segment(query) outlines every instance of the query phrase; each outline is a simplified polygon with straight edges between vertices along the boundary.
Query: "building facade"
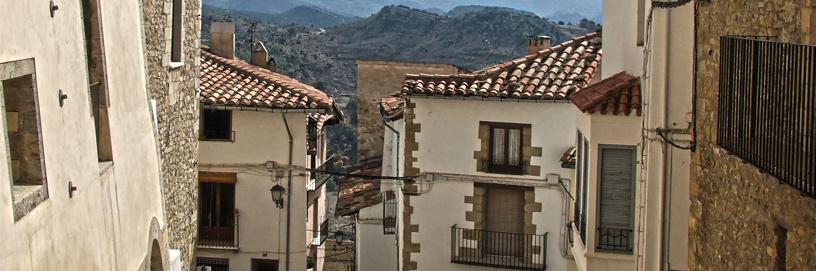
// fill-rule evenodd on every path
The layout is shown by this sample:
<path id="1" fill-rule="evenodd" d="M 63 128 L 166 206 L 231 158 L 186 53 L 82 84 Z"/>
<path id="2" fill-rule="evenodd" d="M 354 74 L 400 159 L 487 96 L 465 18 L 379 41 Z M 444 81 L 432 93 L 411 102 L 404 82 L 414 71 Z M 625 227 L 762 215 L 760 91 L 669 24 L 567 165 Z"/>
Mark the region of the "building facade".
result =
<path id="1" fill-rule="evenodd" d="M 198 104 L 196 93 L 199 80 L 199 63 L 201 0 L 168 0 L 166 1 L 141 1 L 142 27 L 144 39 L 148 95 L 157 113 L 159 149 L 165 212 L 169 230 L 168 241 L 171 248 L 180 251 L 183 270 L 190 270 L 192 266 L 197 231 L 198 188 L 196 159 L 198 150 Z"/>
<path id="2" fill-rule="evenodd" d="M 336 108 L 332 99 L 323 92 L 259 65 L 251 64 L 235 58 L 235 23 L 214 23 L 211 27 L 211 47 L 200 51 L 201 81 L 198 98 L 201 105 L 200 139 L 198 161 L 199 196 L 197 266 L 214 270 L 293 270 L 320 269 L 325 231 L 325 188 L 327 165 L 322 127 L 342 121 L 342 116 Z M 253 62 L 263 65 L 268 56 L 266 50 L 253 50 Z M 323 170 L 316 174 L 311 169 Z"/>
<path id="3" fill-rule="evenodd" d="M 813 270 L 816 264 L 813 256 L 816 252 L 816 201 L 814 197 L 816 158 L 814 150 L 814 91 L 813 87 L 816 35 L 816 20 L 814 16 L 814 1 L 697 1 L 696 6 L 696 29 L 694 54 L 696 102 L 696 149 L 692 156 L 690 195 L 691 205 L 689 223 L 689 266 L 695 270 L 749 269 L 754 270 Z"/>
<path id="4" fill-rule="evenodd" d="M 559 161 L 566 150 L 573 146 L 580 112 L 567 98 L 592 83 L 600 65 L 601 37 L 599 33 L 594 33 L 551 47 L 548 43 L 522 58 L 488 67 L 473 73 L 437 75 L 407 75 L 400 95 L 381 99 L 381 113 L 392 129 L 386 128 L 382 173 L 405 177 L 401 182 L 382 183 L 383 198 L 383 224 L 394 218 L 397 237 L 397 265 L 400 270 L 479 270 L 489 267 L 501 269 L 566 270 L 568 266 L 569 217 L 567 213 L 569 206 L 568 186 L 571 170 L 562 167 Z M 396 214 L 389 216 L 386 201 L 389 191 L 395 193 Z M 531 41 L 531 46 L 543 44 Z"/>
<path id="5" fill-rule="evenodd" d="M 170 44 L 162 42 L 160 51 L 144 46 L 139 1 L 123 1 L 107 2 L 87 0 L 44 3 L 4 1 L 0 16 L 0 35 L 4 36 L 0 51 L 0 89 L 4 111 L 1 142 L 5 146 L 0 168 L 8 183 L 0 188 L 0 233 L 4 238 L 0 251 L 4 269 L 16 270 L 181 270 L 177 252 L 170 252 L 168 241 L 169 229 L 163 204 L 157 115 L 151 106 L 145 55 L 165 53 Z"/>

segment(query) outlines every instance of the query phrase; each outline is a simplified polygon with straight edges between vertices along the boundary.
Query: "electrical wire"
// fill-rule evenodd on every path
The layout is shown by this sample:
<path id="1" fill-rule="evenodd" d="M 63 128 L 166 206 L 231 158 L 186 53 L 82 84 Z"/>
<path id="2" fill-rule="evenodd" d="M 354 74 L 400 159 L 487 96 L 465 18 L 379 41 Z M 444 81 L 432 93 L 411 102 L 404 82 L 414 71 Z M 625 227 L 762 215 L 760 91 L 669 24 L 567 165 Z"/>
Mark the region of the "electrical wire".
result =
<path id="1" fill-rule="evenodd" d="M 682 6 L 691 2 L 691 0 L 680 0 L 666 1 L 662 1 L 652 0 L 652 5 L 653 7 L 669 9 L 672 8 L 676 8 Z"/>
<path id="2" fill-rule="evenodd" d="M 682 146 L 678 144 L 670 139 L 665 135 L 666 130 L 662 129 L 657 129 L 657 134 L 660 136 L 663 141 L 667 143 L 676 148 L 683 150 L 690 150 L 694 149 L 695 143 L 696 142 L 692 142 L 687 146 Z"/>

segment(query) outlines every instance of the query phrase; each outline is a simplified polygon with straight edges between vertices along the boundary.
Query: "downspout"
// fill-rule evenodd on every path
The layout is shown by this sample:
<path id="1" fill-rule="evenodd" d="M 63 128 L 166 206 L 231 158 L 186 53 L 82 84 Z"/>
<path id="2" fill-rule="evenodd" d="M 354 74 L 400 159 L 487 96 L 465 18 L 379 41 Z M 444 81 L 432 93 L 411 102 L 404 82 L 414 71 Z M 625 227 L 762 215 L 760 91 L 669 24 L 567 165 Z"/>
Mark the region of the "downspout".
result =
<path id="1" fill-rule="evenodd" d="M 669 263 L 668 259 L 670 250 L 668 242 L 670 239 L 670 222 L 671 182 L 670 157 L 673 151 L 672 147 L 664 139 L 663 144 L 663 159 L 662 163 L 663 177 L 662 183 L 663 189 L 663 196 L 661 202 L 662 223 L 661 224 L 662 231 L 660 243 L 661 247 L 660 266 L 661 270 L 669 270 Z M 670 85 L 669 78 L 671 63 L 671 58 L 670 54 L 671 46 L 671 9 L 666 9 L 666 24 L 665 49 L 664 53 L 665 61 L 665 68 L 663 76 L 664 83 L 663 96 L 663 128 L 668 130 L 669 118 L 669 89 Z"/>
<path id="2" fill-rule="evenodd" d="M 399 146 L 400 138 L 400 133 L 396 129 L 389 125 L 381 109 L 380 114 L 383 124 L 390 130 L 395 133 L 397 137 L 396 144 L 396 158 L 395 169 L 396 171 L 395 176 L 400 176 L 399 167 L 399 157 L 400 144 Z M 400 261 L 399 227 L 399 219 L 395 219 L 395 228 L 396 228 L 395 232 L 396 254 L 396 268 L 395 270 L 399 271 Z M 399 181 L 399 187 L 401 187 L 401 182 L 403 181 Z"/>
<path id="3" fill-rule="evenodd" d="M 288 271 L 290 270 L 290 265 L 291 237 L 290 230 L 291 224 L 292 186 L 292 173 L 293 151 L 293 138 L 286 116 L 285 111 L 282 116 L 288 136 L 289 140 L 288 164 L 287 166 L 288 170 L 287 185 L 288 192 L 287 193 L 287 204 L 286 227 L 286 259 L 285 270 Z"/>

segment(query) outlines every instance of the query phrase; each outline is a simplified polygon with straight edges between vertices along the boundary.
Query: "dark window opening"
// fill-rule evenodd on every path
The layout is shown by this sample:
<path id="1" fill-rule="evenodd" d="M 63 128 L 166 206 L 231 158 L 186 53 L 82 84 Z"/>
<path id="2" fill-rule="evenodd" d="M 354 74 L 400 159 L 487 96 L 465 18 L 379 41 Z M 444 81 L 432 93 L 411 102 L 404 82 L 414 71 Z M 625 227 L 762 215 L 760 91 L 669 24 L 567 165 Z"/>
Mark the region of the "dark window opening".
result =
<path id="1" fill-rule="evenodd" d="M 231 111 L 227 110 L 219 110 L 203 109 L 201 112 L 201 140 L 223 140 L 227 141 L 234 140 L 231 126 Z"/>
<path id="2" fill-rule="evenodd" d="M 783 271 L 787 270 L 786 256 L 787 252 L 786 245 L 788 232 L 787 229 L 781 226 L 776 226 L 774 229 L 774 234 L 776 237 L 776 242 L 775 246 L 776 250 L 776 257 L 774 260 L 774 271 Z"/>
<path id="3" fill-rule="evenodd" d="M 171 55 L 170 62 L 182 62 L 182 33 L 183 29 L 182 25 L 183 11 L 183 0 L 172 0 L 172 22 Z"/>
<path id="4" fill-rule="evenodd" d="M 522 146 L 523 134 L 523 126 L 515 124 L 490 124 L 490 131 L 489 172 L 494 173 L 511 174 L 515 174 L 519 175 L 523 174 Z"/>
<path id="5" fill-rule="evenodd" d="M 196 260 L 196 267 L 203 268 L 209 267 L 209 271 L 229 271 L 229 259 L 223 258 L 198 257 Z M 199 270 L 208 270 L 206 269 L 196 269 Z"/>
<path id="6" fill-rule="evenodd" d="M 234 174 L 226 173 L 200 173 L 201 179 L 199 185 L 199 217 L 198 221 L 199 231 L 199 245 L 213 247 L 224 247 L 233 248 L 238 246 L 237 237 L 238 217 L 238 213 L 235 207 L 235 181 Z"/>
<path id="7" fill-rule="evenodd" d="M 254 271 L 278 271 L 278 265 L 279 265 L 277 260 L 259 259 L 252 259 L 251 262 L 251 270 Z"/>
<path id="8" fill-rule="evenodd" d="M 104 47 L 104 40 L 102 37 L 102 28 L 99 4 L 98 0 L 81 0 L 84 32 L 86 60 L 88 75 L 88 83 L 91 102 L 91 113 L 94 119 L 95 132 L 97 144 L 98 158 L 100 162 L 113 160 L 108 113 L 108 93 L 106 81 L 106 75 Z"/>

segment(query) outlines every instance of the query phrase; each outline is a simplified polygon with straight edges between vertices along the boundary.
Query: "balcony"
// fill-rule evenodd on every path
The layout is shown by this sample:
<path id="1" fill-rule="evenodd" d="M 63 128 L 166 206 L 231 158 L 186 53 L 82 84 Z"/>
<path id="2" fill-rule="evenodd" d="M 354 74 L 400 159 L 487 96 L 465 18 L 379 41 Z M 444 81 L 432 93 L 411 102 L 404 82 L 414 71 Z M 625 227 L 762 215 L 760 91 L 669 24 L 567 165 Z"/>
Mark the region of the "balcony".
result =
<path id="1" fill-rule="evenodd" d="M 542 235 L 532 234 L 512 233 L 459 228 L 455 224 L 451 229 L 451 263 L 521 270 L 546 270 L 547 233 Z"/>
<path id="2" fill-rule="evenodd" d="M 816 51 L 816 46 L 777 42 L 768 37 L 749 37 L 723 36 L 720 41 L 720 76 L 717 114 L 717 144 L 727 151 L 784 182 L 798 190 L 804 195 L 816 198 L 816 110 L 813 105 L 816 101 L 813 85 L 816 80 L 816 72 L 812 60 Z"/>
<path id="3" fill-rule="evenodd" d="M 238 225 L 239 212 L 235 208 L 233 216 L 233 226 L 199 226 L 197 247 L 203 248 L 224 249 L 234 250 L 239 248 L 239 223 Z"/>
<path id="4" fill-rule="evenodd" d="M 606 251 L 622 252 L 631 253 L 633 249 L 633 242 L 634 238 L 632 229 L 608 228 L 598 228 L 597 243 L 596 249 Z"/>

